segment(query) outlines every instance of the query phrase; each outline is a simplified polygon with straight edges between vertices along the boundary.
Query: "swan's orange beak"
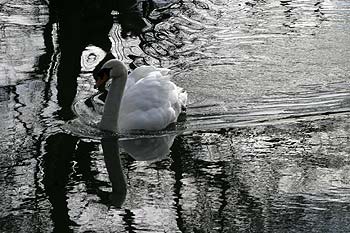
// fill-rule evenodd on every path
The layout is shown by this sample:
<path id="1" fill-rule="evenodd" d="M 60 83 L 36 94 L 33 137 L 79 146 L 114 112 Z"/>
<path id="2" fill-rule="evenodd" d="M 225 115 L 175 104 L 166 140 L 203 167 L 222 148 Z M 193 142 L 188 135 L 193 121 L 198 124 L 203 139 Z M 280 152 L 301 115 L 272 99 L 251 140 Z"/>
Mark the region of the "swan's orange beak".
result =
<path id="1" fill-rule="evenodd" d="M 104 91 L 105 89 L 105 85 L 107 81 L 109 78 L 106 72 L 102 72 L 102 74 L 98 76 L 97 81 L 96 79 L 95 89 L 98 89 L 100 91 Z"/>

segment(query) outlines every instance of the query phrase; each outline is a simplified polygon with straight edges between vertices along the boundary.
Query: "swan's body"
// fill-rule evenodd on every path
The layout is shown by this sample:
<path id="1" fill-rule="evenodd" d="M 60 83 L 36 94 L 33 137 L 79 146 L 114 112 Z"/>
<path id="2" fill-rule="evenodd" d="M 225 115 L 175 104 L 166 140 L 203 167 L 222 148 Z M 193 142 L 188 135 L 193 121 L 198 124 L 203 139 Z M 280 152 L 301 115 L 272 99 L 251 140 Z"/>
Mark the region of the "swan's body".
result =
<path id="1" fill-rule="evenodd" d="M 128 75 L 127 69 L 123 63 L 117 60 L 110 60 L 100 69 L 107 71 L 107 74 L 113 79 L 105 102 L 104 110 L 100 126 L 102 130 L 117 132 L 135 130 L 160 130 L 165 128 L 170 124 L 176 121 L 182 109 L 186 105 L 187 97 L 187 93 L 183 92 L 182 88 L 177 87 L 170 79 L 168 69 L 161 69 L 150 66 L 142 66 L 136 69 Z"/>

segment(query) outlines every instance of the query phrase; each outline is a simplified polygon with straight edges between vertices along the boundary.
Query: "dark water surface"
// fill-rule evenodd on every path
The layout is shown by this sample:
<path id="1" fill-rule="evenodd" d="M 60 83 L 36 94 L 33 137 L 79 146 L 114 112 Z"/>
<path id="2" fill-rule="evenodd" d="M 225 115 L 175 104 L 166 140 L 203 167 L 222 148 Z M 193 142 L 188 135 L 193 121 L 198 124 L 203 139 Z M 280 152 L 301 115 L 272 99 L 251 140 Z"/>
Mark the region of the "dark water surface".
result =
<path id="1" fill-rule="evenodd" d="M 56 1 L 0 0 L 0 185 L 2 194 L 0 200 L 0 232 L 350 232 L 350 2 L 346 0 L 318 0 L 184 1 L 170 0 L 144 1 L 73 1 Z M 174 73 L 174 82 L 188 90 L 189 100 L 186 120 L 178 124 L 176 128 L 153 135 L 139 136 L 121 135 L 119 140 L 109 136 L 102 138 L 96 127 L 102 107 L 95 89 L 92 72 L 108 51 L 133 68 L 142 64 L 150 64 L 171 68 Z"/>

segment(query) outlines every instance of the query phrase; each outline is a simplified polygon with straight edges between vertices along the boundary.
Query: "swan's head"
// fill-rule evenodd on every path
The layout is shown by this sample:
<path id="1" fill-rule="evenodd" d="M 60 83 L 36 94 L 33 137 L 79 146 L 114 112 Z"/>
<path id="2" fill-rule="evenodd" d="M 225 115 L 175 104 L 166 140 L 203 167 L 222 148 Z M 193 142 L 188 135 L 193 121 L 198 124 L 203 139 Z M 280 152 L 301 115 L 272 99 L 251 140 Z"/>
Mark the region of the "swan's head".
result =
<path id="1" fill-rule="evenodd" d="M 112 59 L 112 60 L 107 61 L 101 68 L 97 75 L 97 77 L 95 87 L 101 91 L 105 89 L 105 85 L 107 81 L 111 78 L 116 79 L 126 78 L 128 73 L 127 68 L 124 63 L 116 59 Z"/>

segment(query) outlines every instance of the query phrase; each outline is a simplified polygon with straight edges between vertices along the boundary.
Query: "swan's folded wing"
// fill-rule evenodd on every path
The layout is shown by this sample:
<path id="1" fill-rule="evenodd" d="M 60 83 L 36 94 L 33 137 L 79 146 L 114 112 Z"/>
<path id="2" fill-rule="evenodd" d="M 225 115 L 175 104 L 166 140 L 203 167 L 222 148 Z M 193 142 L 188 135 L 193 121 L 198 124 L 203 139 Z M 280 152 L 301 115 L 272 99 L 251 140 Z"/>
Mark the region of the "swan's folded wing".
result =
<path id="1" fill-rule="evenodd" d="M 158 68 L 151 66 L 142 66 L 138 67 L 129 74 L 128 77 L 126 85 L 125 90 L 128 90 L 131 86 L 135 85 L 138 81 L 151 76 L 157 76 L 158 78 L 162 78 L 166 76 L 170 73 L 170 70 L 165 68 Z"/>
<path id="2" fill-rule="evenodd" d="M 169 124 L 176 121 L 181 109 L 181 105 L 179 89 L 176 85 L 169 80 L 169 77 L 163 76 L 160 79 L 158 70 L 155 72 L 151 72 L 145 77 L 137 81 L 136 83 L 125 90 L 120 109 L 119 122 L 119 128 L 122 130 L 138 129 L 153 130 L 157 130 L 165 128 Z"/>
<path id="3" fill-rule="evenodd" d="M 169 75 L 170 71 L 169 69 L 163 68 L 157 68 L 153 66 L 140 66 L 133 70 L 128 76 L 129 79 L 133 79 L 134 81 L 135 82 L 146 77 L 151 73 L 156 71 L 160 73 L 161 76 L 165 76 Z"/>

